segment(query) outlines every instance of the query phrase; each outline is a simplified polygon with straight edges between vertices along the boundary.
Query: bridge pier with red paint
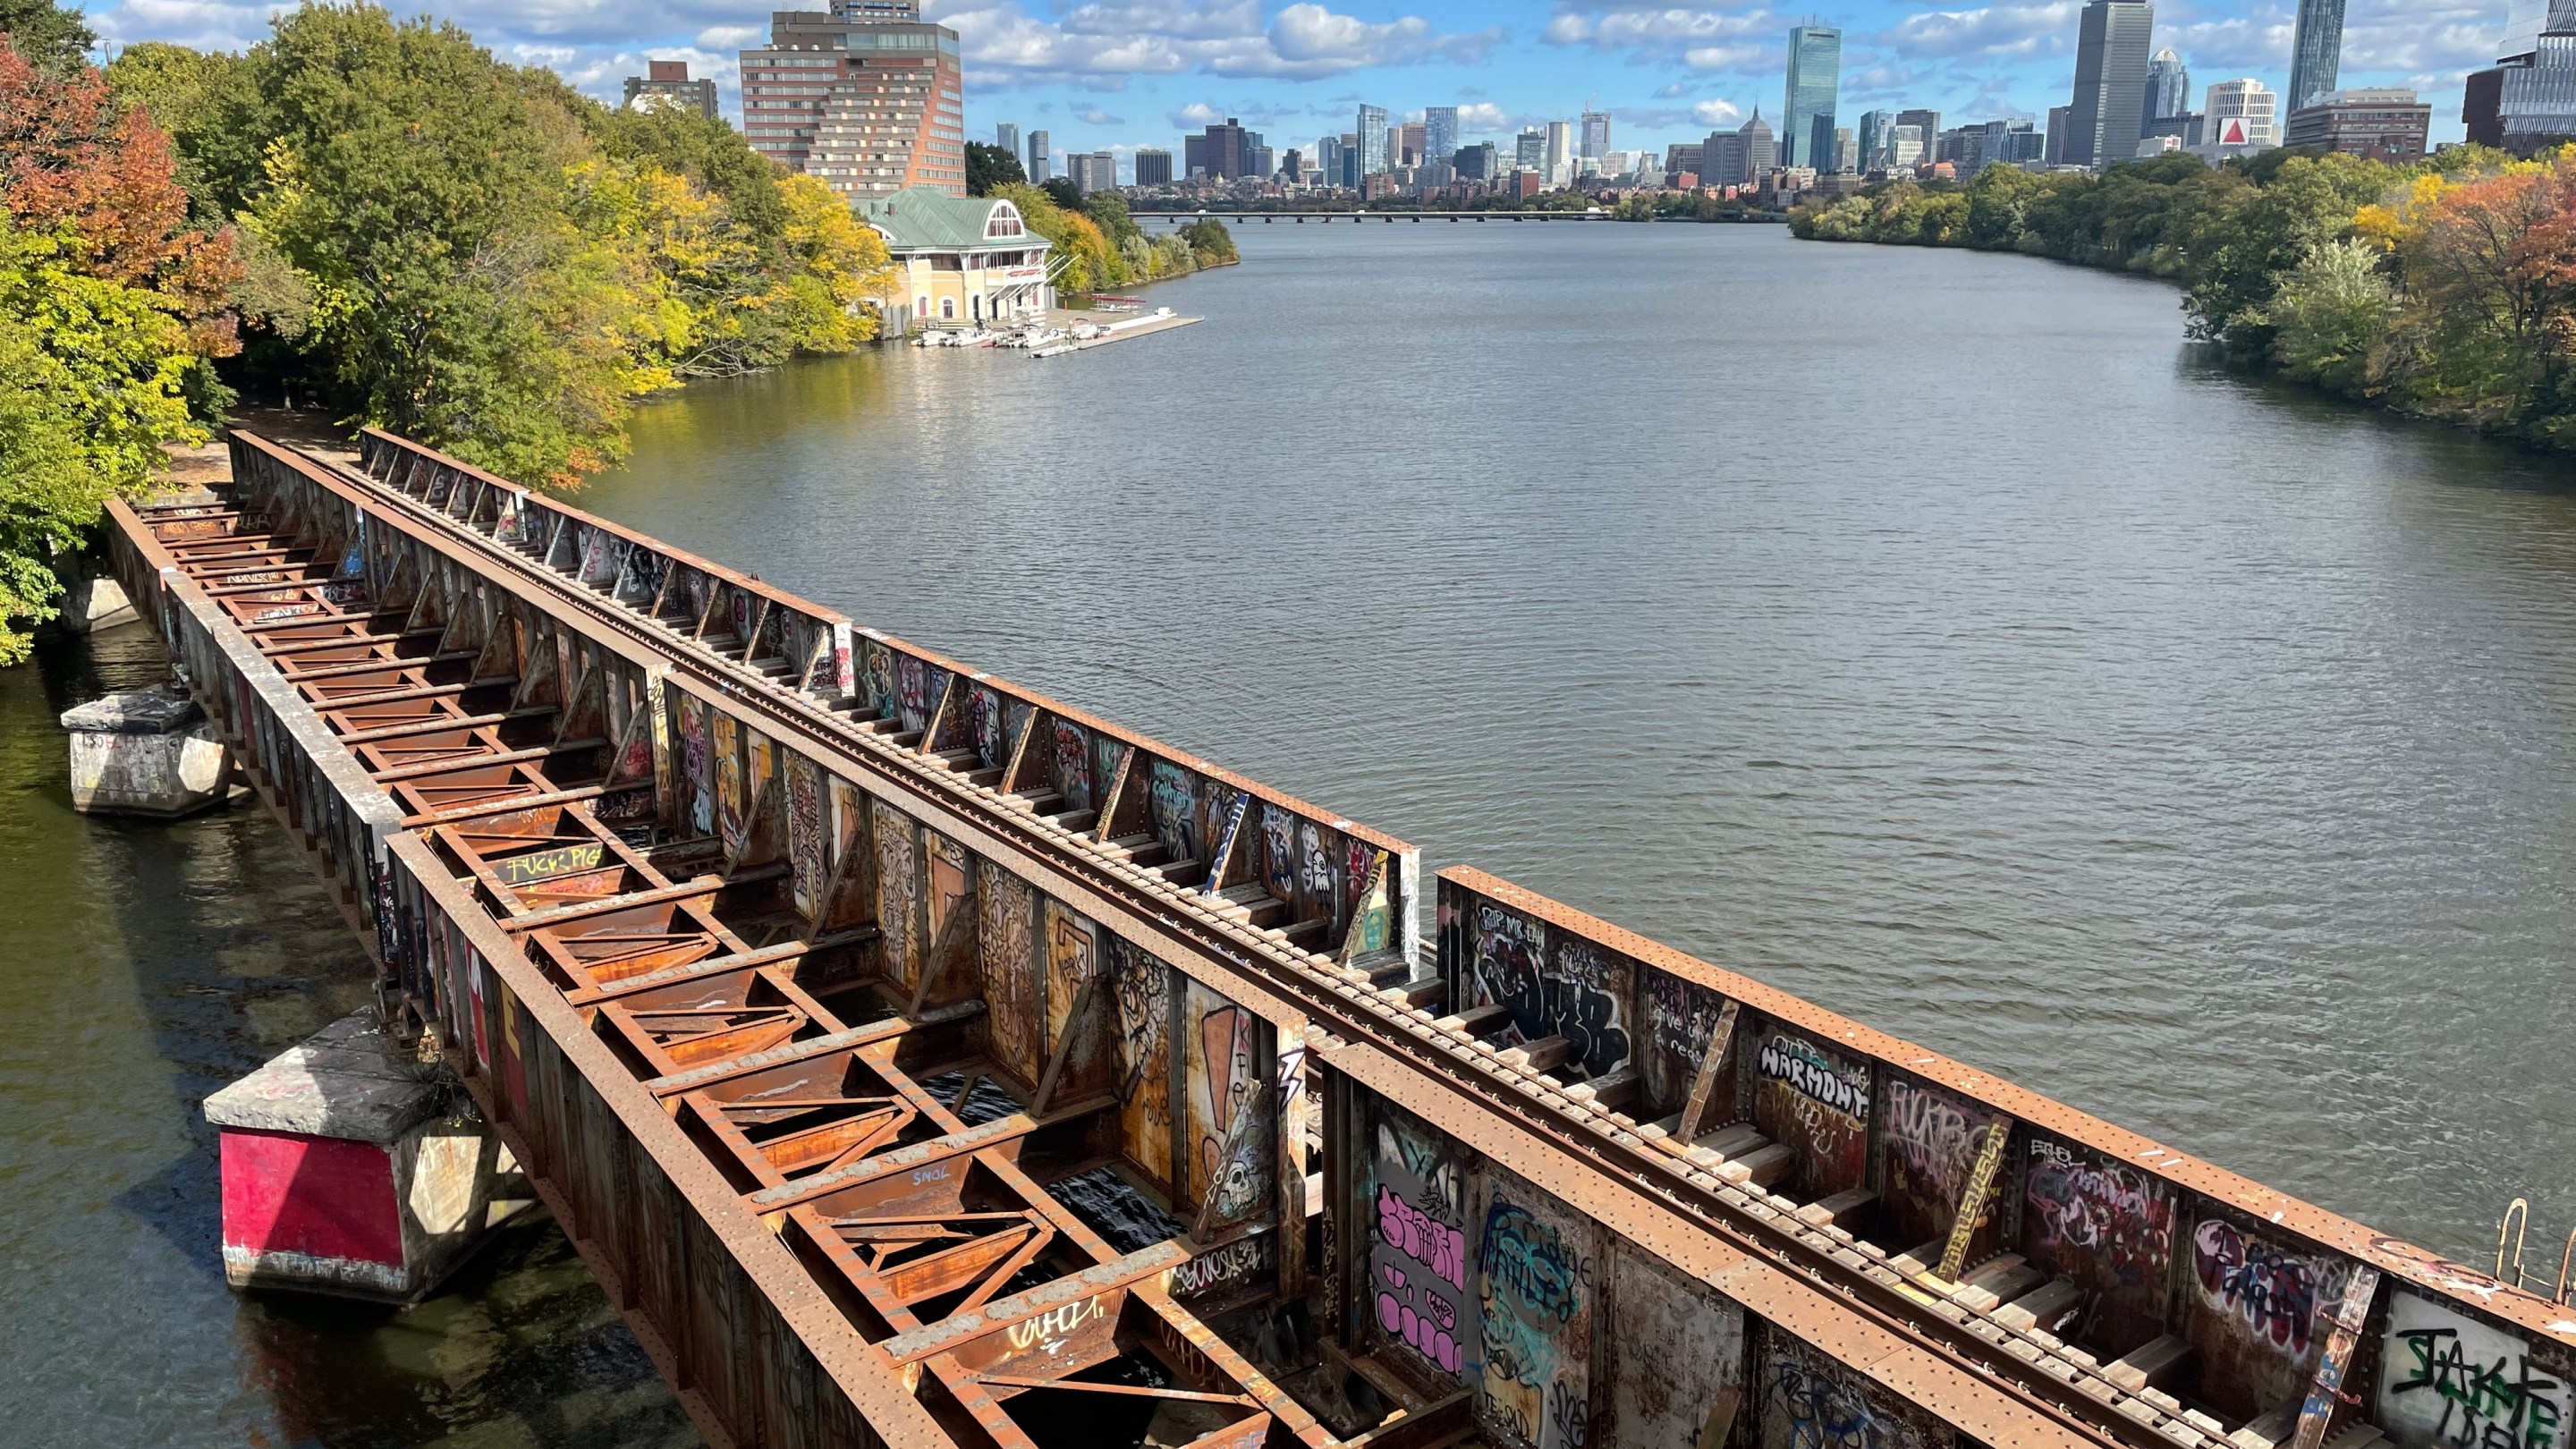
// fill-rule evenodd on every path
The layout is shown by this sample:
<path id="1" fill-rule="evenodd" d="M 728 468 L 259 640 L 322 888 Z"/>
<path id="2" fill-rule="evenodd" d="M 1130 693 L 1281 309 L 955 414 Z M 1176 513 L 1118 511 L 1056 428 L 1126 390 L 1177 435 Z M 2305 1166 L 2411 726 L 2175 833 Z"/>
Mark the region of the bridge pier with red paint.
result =
<path id="1" fill-rule="evenodd" d="M 533 1200 L 510 1157 L 453 1074 L 387 1034 L 369 1009 L 343 1019 L 206 1100 L 203 1110 L 220 1135 L 223 1260 L 227 1281 L 237 1288 L 289 1289 L 394 1302 L 411 1302 L 430 1292 L 497 1228 Z"/>

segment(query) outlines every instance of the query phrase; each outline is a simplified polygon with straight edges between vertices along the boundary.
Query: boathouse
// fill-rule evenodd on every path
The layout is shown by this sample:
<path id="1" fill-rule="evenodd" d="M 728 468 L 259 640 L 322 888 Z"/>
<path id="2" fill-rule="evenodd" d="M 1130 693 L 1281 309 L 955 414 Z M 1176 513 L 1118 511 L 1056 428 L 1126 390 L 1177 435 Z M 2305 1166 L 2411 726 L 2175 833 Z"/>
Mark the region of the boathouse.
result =
<path id="1" fill-rule="evenodd" d="M 1050 242 L 1032 230 L 1011 201 L 984 197 L 956 197 L 932 188 L 910 187 L 881 199 L 854 202 L 857 217 L 883 235 L 897 269 L 898 288 L 886 302 L 886 336 L 897 336 L 915 326 L 941 327 L 1008 326 L 1041 320 L 1054 299 L 1049 280 Z"/>

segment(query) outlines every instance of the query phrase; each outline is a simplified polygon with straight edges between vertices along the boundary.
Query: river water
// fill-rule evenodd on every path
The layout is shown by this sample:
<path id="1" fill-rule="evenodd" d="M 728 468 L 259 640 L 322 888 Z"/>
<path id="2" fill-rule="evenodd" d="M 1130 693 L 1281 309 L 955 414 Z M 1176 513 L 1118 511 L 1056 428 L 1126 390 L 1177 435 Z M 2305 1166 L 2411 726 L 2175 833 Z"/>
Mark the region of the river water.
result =
<path id="1" fill-rule="evenodd" d="M 1469 862 L 2456 1257 L 2487 1255 L 2503 1203 L 2526 1194 L 2548 1235 L 2576 1220 L 2576 1092 L 2563 1068 L 2576 893 L 2576 485 L 2551 461 L 2224 373 L 2187 352 L 2172 288 L 2014 257 L 1795 243 L 1771 227 L 1428 224 L 1237 227 L 1247 263 L 1150 293 L 1204 324 L 1067 358 L 895 349 L 692 389 L 643 413 L 631 466 L 593 486 L 585 505 L 1421 843 L 1431 867 Z M 356 953 L 263 816 L 250 810 L 166 831 L 93 826 L 63 808 L 61 741 L 42 720 L 108 663 L 0 673 L 0 960 L 17 963 L 21 1010 L 1 1040 L 0 1182 L 11 1183 L 0 1407 L 71 1404 L 59 1442 L 569 1443 L 687 1441 L 671 1401 L 550 1232 L 520 1233 L 453 1295 L 400 1316 L 231 1299 L 214 1265 L 212 1160 L 195 1100 L 341 1008 Z"/>

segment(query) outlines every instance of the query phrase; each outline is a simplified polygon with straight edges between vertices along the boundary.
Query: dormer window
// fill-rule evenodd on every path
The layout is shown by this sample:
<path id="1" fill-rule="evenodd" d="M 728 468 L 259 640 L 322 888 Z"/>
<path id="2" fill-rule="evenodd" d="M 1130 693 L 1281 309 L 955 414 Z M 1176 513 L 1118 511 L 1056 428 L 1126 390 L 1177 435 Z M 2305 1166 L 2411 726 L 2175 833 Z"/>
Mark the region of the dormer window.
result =
<path id="1" fill-rule="evenodd" d="M 1016 238 L 1025 234 L 1024 223 L 1015 206 L 1008 202 L 997 202 L 989 213 L 984 233 L 985 239 Z"/>

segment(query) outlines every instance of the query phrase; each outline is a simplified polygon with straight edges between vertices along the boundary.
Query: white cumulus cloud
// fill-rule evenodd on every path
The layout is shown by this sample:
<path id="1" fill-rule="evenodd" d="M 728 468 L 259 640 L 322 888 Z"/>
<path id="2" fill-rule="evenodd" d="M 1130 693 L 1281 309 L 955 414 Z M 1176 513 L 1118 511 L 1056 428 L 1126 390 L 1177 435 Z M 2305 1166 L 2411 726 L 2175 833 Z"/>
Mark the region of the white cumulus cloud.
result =
<path id="1" fill-rule="evenodd" d="M 1910 15 L 1874 37 L 1877 43 L 1911 57 L 2033 57 L 2071 52 L 2076 38 L 2079 6 L 2072 0 L 2057 0 L 2053 3 L 1993 5 L 1971 9 L 1926 12 Z"/>

